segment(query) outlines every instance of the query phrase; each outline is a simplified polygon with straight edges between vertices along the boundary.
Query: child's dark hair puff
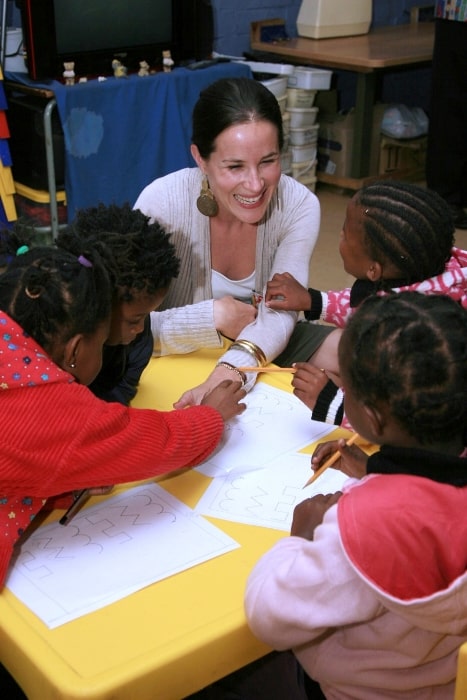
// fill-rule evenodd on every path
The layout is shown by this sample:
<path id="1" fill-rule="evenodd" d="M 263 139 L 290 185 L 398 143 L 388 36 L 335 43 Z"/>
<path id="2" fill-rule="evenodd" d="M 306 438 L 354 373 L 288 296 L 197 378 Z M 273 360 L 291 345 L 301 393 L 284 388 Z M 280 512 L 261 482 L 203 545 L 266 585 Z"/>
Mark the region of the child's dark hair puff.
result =
<path id="1" fill-rule="evenodd" d="M 169 235 L 157 221 L 153 222 L 139 210 L 132 209 L 129 204 L 120 205 L 100 205 L 79 211 L 71 225 L 59 233 L 56 246 L 77 254 L 83 249 L 96 251 L 104 260 L 114 285 L 114 292 L 121 301 L 132 301 L 136 291 L 153 295 L 169 286 L 171 280 L 178 275 L 180 263 Z"/>

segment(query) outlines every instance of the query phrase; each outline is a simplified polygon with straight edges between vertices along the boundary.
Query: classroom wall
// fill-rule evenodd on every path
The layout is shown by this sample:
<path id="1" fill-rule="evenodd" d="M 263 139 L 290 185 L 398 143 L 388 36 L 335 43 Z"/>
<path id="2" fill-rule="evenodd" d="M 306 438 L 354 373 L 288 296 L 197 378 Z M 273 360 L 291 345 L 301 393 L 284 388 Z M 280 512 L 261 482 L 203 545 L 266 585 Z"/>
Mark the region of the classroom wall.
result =
<path id="1" fill-rule="evenodd" d="M 214 10 L 215 32 L 214 50 L 230 55 L 242 56 L 243 52 L 249 50 L 249 29 L 251 21 L 273 18 L 281 18 L 285 20 L 287 33 L 291 36 L 297 36 L 296 21 L 301 4 L 301 0 L 234 0 L 211 0 Z M 372 26 L 393 25 L 409 22 L 410 10 L 413 6 L 426 4 L 421 0 L 373 0 Z M 341 0 L 346 3 L 353 0 Z"/>
<path id="2" fill-rule="evenodd" d="M 215 34 L 214 41 L 214 49 L 219 52 L 239 56 L 249 49 L 249 28 L 252 21 L 277 17 L 285 19 L 287 32 L 291 36 L 296 36 L 296 20 L 301 4 L 301 0 L 234 0 L 211 0 L 214 11 Z M 413 6 L 427 4 L 421 0 L 373 0 L 373 26 L 399 24 L 409 21 L 410 10 Z M 7 27 L 20 27 L 20 14 L 13 0 L 7 0 Z M 341 0 L 346 3 L 353 0 Z"/>
<path id="3" fill-rule="evenodd" d="M 228 55 L 241 56 L 250 49 L 249 31 L 251 21 L 272 18 L 281 18 L 285 20 L 286 30 L 289 36 L 297 36 L 296 21 L 302 0 L 225 0 L 211 0 L 214 12 L 214 50 Z M 419 106 L 428 111 L 431 72 L 429 68 L 424 68 L 400 72 L 389 73 L 384 76 L 381 98 L 384 102 L 400 102 L 409 106 Z M 373 15 L 372 26 L 393 25 L 409 22 L 411 8 L 418 5 L 430 4 L 424 0 L 373 0 Z M 338 83 L 340 103 L 338 108 L 346 110 L 353 106 L 355 91 L 355 75 L 342 72 L 335 75 L 334 84 Z M 20 16 L 13 0 L 7 0 L 7 26 L 14 27 L 20 26 Z M 346 3 L 353 0 L 341 0 Z"/>
<path id="4" fill-rule="evenodd" d="M 234 3 L 230 0 L 211 0 L 214 10 L 214 50 L 228 55 L 241 56 L 250 51 L 250 22 L 261 19 L 280 18 L 285 20 L 287 34 L 292 37 L 297 35 L 296 21 L 302 0 L 238 0 Z M 387 103 L 401 103 L 411 107 L 418 106 L 428 112 L 431 80 L 431 71 L 429 67 L 386 73 L 383 78 L 380 99 Z M 430 3 L 420 0 L 373 0 L 372 26 L 395 25 L 410 21 L 410 8 Z M 336 72 L 333 81 L 333 86 L 337 87 L 339 96 L 339 109 L 347 110 L 354 106 L 356 79 L 355 74 L 344 72 Z M 349 3 L 353 0 L 341 0 Z"/>

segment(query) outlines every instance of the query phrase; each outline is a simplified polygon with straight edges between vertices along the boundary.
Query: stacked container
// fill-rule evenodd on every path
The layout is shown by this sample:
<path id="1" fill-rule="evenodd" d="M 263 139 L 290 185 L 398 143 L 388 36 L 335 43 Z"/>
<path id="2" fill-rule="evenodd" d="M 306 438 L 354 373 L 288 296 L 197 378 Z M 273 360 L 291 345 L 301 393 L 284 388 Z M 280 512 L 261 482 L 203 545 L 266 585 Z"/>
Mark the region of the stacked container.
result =
<path id="1" fill-rule="evenodd" d="M 289 141 L 291 154 L 292 176 L 314 191 L 316 184 L 317 148 L 319 124 L 317 123 L 318 109 L 314 104 L 318 90 L 329 90 L 332 72 L 308 67 L 295 67 L 292 73 L 288 75 L 287 84 L 287 103 L 286 114 L 290 115 Z"/>
<path id="2" fill-rule="evenodd" d="M 319 124 L 317 123 L 318 109 L 314 104 L 318 90 L 329 90 L 331 81 L 332 71 L 284 64 L 241 61 L 250 66 L 253 76 L 269 89 L 277 98 L 283 118 L 284 146 L 281 156 L 282 171 L 292 176 L 314 191 L 316 184 L 317 148 Z"/>

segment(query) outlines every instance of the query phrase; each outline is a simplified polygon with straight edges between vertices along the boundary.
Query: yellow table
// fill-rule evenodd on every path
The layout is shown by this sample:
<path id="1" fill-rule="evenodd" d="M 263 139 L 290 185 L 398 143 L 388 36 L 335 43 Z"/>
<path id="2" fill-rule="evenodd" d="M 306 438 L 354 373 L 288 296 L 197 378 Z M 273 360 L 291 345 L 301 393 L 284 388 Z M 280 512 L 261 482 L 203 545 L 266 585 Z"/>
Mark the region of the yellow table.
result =
<path id="1" fill-rule="evenodd" d="M 268 648 L 253 637 L 247 626 L 243 610 L 243 593 L 246 579 L 258 557 L 286 533 L 280 531 L 213 519 L 213 523 L 239 542 L 240 548 L 148 587 L 118 602 L 52 630 L 48 628 L 6 588 L 0 595 L 0 660 L 17 680 L 30 700 L 85 698 L 89 700 L 178 700 L 269 652 Z M 167 410 L 186 388 L 204 380 L 219 352 L 202 351 L 188 355 L 153 359 L 143 375 L 135 405 Z M 160 479 L 165 489 L 193 508 L 209 483 L 209 478 L 189 470 L 182 470 L 176 474 Z M 268 376 L 267 382 L 290 391 L 290 374 Z M 58 519 L 62 512 L 56 512 L 49 519 Z"/>

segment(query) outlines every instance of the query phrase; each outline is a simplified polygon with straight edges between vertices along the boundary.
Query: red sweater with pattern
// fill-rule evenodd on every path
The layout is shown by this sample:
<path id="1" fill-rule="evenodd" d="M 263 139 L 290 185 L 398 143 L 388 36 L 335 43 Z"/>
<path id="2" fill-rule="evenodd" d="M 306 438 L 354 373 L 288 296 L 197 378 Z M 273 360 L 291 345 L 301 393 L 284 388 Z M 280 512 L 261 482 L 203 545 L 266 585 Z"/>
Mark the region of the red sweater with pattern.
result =
<path id="1" fill-rule="evenodd" d="M 193 466 L 204 461 L 219 443 L 223 430 L 223 421 L 219 412 L 207 405 L 166 412 L 128 407 L 96 398 L 88 388 L 78 384 L 73 377 L 54 364 L 41 347 L 4 313 L 0 311 L 0 398 L 2 447 L 0 451 L 0 587 L 3 583 L 15 542 L 48 498 L 68 491 L 147 479 L 179 468 Z"/>

